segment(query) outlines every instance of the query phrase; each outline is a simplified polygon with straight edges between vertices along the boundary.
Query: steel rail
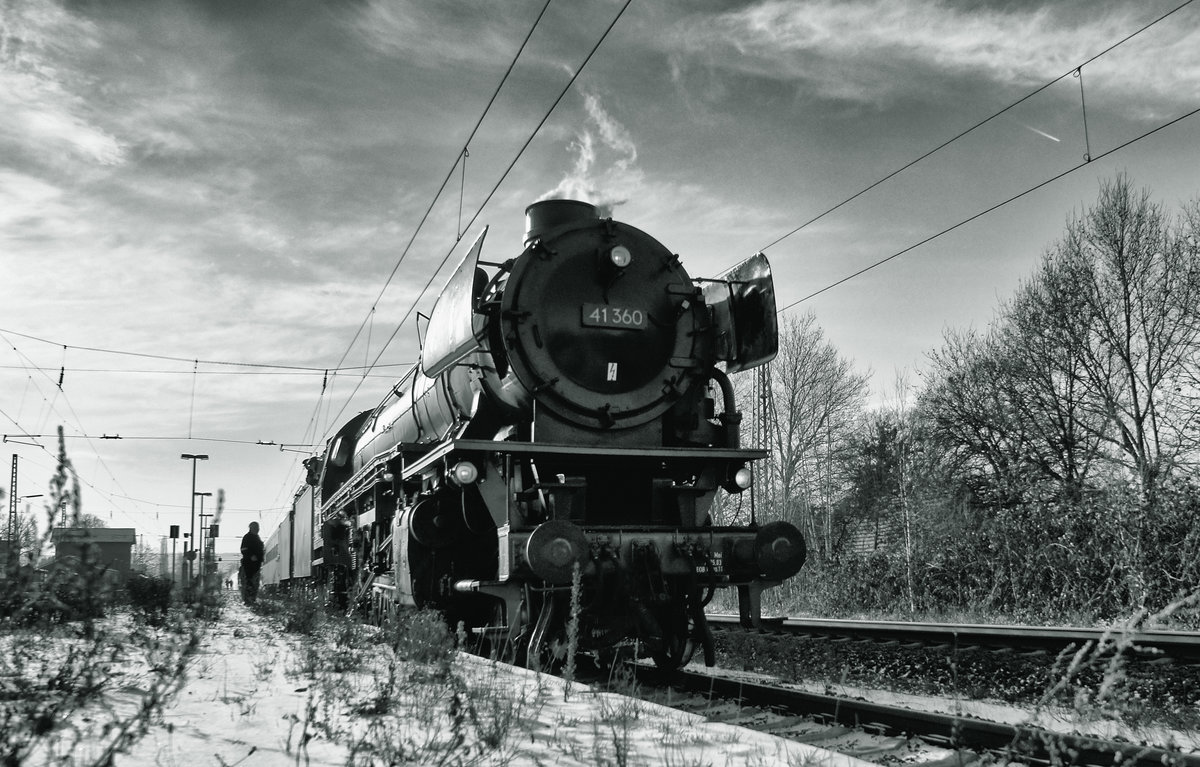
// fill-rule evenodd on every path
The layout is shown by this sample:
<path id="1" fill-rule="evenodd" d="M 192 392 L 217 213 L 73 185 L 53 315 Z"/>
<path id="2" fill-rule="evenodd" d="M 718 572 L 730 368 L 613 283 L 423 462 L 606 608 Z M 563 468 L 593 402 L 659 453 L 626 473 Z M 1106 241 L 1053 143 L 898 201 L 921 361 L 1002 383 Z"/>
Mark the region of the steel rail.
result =
<path id="1" fill-rule="evenodd" d="M 866 621 L 827 619 L 788 619 L 763 619 L 761 631 L 811 637 L 830 637 L 884 643 L 895 643 L 963 649 L 980 648 L 1056 653 L 1068 649 L 1079 649 L 1089 642 L 1094 648 L 1103 645 L 1141 659 L 1168 659 L 1190 663 L 1200 663 L 1200 632 L 1102 629 L 1008 625 L 929 623 L 914 623 L 894 621 Z M 714 629 L 737 630 L 742 628 L 736 615 L 708 615 L 708 621 Z"/>
<path id="2" fill-rule="evenodd" d="M 940 746 L 1001 754 L 1011 761 L 1101 766 L 1138 764 L 1148 766 L 1200 767 L 1200 754 L 1186 753 L 1126 742 L 1115 742 L 1089 736 L 1059 733 L 1033 727 L 1012 725 L 960 716 L 883 705 L 858 699 L 808 692 L 715 675 L 701 671 L 683 670 L 672 675 L 669 680 L 672 685 L 691 693 L 735 699 L 754 707 L 769 708 L 790 714 L 820 717 L 844 726 L 854 726 L 888 735 L 914 736 Z"/>

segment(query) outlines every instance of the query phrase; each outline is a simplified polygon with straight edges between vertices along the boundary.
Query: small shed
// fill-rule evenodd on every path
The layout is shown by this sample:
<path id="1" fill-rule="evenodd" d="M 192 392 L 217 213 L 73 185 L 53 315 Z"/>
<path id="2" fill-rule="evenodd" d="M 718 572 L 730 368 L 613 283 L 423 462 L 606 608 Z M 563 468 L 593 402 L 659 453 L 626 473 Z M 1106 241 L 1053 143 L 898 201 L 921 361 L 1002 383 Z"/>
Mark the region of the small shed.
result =
<path id="1" fill-rule="evenodd" d="M 14 561 L 18 555 L 19 548 L 14 541 L 7 539 L 0 539 L 0 565 L 7 565 L 11 557 Z"/>
<path id="2" fill-rule="evenodd" d="M 129 578 L 131 566 L 131 552 L 136 539 L 136 530 L 132 528 L 53 528 L 50 539 L 55 546 L 55 560 L 60 563 L 70 561 L 86 564 L 90 568 L 112 570 L 122 584 Z"/>

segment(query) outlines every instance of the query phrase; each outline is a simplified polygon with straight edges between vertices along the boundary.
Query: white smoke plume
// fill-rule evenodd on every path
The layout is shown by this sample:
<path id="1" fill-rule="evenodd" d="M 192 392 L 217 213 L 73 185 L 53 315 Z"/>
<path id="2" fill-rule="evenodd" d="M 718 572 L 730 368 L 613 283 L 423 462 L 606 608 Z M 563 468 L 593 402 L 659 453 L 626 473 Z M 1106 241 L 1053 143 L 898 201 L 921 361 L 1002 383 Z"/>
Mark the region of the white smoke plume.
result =
<path id="1" fill-rule="evenodd" d="M 629 131 L 605 109 L 595 94 L 585 94 L 585 108 L 588 118 L 581 130 L 568 146 L 575 155 L 574 165 L 554 189 L 543 195 L 541 199 L 568 198 L 590 202 L 598 208 L 601 217 L 611 216 L 616 207 L 626 202 L 643 183 L 643 173 L 637 166 L 637 148 Z"/>

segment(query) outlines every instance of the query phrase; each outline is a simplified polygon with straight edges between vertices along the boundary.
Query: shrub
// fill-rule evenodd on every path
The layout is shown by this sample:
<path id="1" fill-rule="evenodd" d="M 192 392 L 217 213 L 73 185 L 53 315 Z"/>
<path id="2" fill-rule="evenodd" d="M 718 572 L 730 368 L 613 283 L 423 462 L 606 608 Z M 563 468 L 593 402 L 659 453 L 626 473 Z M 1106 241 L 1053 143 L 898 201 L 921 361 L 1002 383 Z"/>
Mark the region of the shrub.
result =
<path id="1" fill-rule="evenodd" d="M 429 665 L 440 671 L 447 670 L 456 653 L 455 641 L 442 615 L 434 610 L 421 610 L 419 611 L 400 611 L 386 636 L 398 659 Z"/>
<path id="2" fill-rule="evenodd" d="M 313 635 L 325 622 L 323 599 L 319 593 L 310 589 L 295 589 L 282 594 L 280 599 L 274 600 L 259 598 L 250 608 L 259 614 L 268 617 L 275 623 L 281 625 L 287 632 L 309 636 Z"/>
<path id="3" fill-rule="evenodd" d="M 64 563 L 56 563 L 44 584 L 36 590 L 34 610 L 42 618 L 53 622 L 72 621 L 83 621 L 87 624 L 104 616 L 104 607 L 112 601 L 118 588 L 115 578 L 115 572 L 99 567 L 93 567 L 69 560 Z"/>
<path id="4" fill-rule="evenodd" d="M 912 559 L 913 604 L 917 614 L 982 613 L 1004 619 L 1034 622 L 1111 622 L 1135 609 L 1160 610 L 1180 597 L 1181 589 L 1200 580 L 1200 495 L 1191 485 L 1164 486 L 1149 504 L 1128 488 L 1112 488 L 1077 498 L 1034 501 L 1007 507 L 970 509 L 958 525 L 941 526 L 914 524 Z M 792 597 L 784 612 L 802 611 L 822 615 L 882 614 L 909 617 L 908 564 L 901 540 L 889 548 L 867 553 L 846 553 L 833 560 L 813 558 L 796 578 L 779 589 L 780 595 Z M 1172 624 L 1183 627 L 1188 618 L 1175 615 Z"/>
<path id="5" fill-rule="evenodd" d="M 173 582 L 167 578 L 147 576 L 143 574 L 135 574 L 128 580 L 126 587 L 132 606 L 138 615 L 153 625 L 160 625 L 165 618 L 170 605 Z"/>
<path id="6" fill-rule="evenodd" d="M 163 618 L 153 629 L 119 620 L 98 620 L 102 604 L 110 603 L 120 589 L 115 587 L 111 569 L 55 566 L 43 583 L 32 577 L 6 585 L 6 599 L 14 609 L 11 615 L 0 619 L 0 679 L 4 680 L 0 703 L 0 764 L 50 763 L 81 764 L 113 764 L 113 757 L 145 734 L 183 684 L 188 661 L 200 645 L 200 623 L 181 613 L 178 621 L 167 621 L 163 593 L 169 600 L 170 584 L 145 577 L 125 585 L 136 608 Z M 139 705 L 131 707 L 120 704 L 126 691 L 114 684 L 114 672 L 126 666 L 138 669 Z M 84 749 L 88 757 L 77 756 Z"/>

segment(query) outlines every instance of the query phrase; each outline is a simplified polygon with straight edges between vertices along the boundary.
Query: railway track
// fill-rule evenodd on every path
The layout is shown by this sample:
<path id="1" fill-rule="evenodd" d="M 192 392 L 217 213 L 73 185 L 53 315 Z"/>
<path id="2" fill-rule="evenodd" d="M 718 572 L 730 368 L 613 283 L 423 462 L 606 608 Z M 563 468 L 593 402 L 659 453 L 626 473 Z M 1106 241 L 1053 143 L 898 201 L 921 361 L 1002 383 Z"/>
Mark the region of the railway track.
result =
<path id="1" fill-rule="evenodd" d="M 1070 764 L 1085 767 L 1124 765 L 1200 767 L 1200 754 L 1175 751 L 1157 747 L 1059 732 L 877 703 L 849 697 L 815 693 L 702 670 L 685 669 L 665 679 L 652 670 L 639 669 L 639 677 L 650 690 L 668 685 L 684 698 L 657 702 L 701 712 L 743 726 L 770 731 L 775 735 L 831 748 L 869 761 L 906 754 L 905 763 L 961 765 L 992 757 L 1025 764 Z M 941 749 L 919 755 L 914 740 Z M 699 696 L 703 703 L 698 704 L 686 696 Z"/>
<path id="2" fill-rule="evenodd" d="M 1089 642 L 1094 647 L 1102 646 L 1117 650 L 1134 659 L 1163 664 L 1171 663 L 1200 665 L 1200 633 L 1173 631 L 1139 631 L 1124 633 L 1115 630 L 1007 625 L 924 623 L 822 619 L 764 619 L 760 630 L 744 629 L 736 615 L 709 615 L 708 620 L 713 630 L 736 631 L 758 631 L 803 637 L 888 644 L 915 648 L 928 647 L 939 649 L 987 649 L 999 652 L 1022 652 L 1032 654 L 1054 654 L 1069 649 L 1079 649 Z"/>
<path id="3" fill-rule="evenodd" d="M 997 760 L 1033 764 L 1111 765 L 1118 764 L 1200 766 L 1200 751 L 1174 749 L 1170 734 L 1151 736 L 1169 747 L 1051 730 L 1029 724 L 1018 725 L 961 714 L 944 713 L 860 699 L 857 695 L 873 697 L 868 691 L 838 695 L 796 689 L 781 682 L 733 672 L 711 672 L 689 668 L 669 678 L 675 700 L 657 700 L 729 722 L 827 748 L 871 761 L 955 765 Z M 1118 652 L 1141 665 L 1150 664 L 1180 668 L 1200 666 L 1200 633 L 1164 631 L 1119 632 L 1074 628 L 822 620 L 773 620 L 754 633 L 871 647 L 949 651 L 985 650 L 1005 655 L 1051 658 L 1064 650 L 1088 649 L 1103 654 Z M 737 616 L 709 616 L 715 631 L 744 632 Z M 940 711 L 988 710 L 964 701 L 960 710 L 946 697 Z M 654 686 L 655 673 L 638 671 L 647 685 Z"/>
<path id="4" fill-rule="evenodd" d="M 634 690 L 615 690 L 727 723 L 817 746 L 868 761 L 929 767 L 966 767 L 970 765 L 1004 763 L 1106 767 L 1117 765 L 1200 767 L 1200 751 L 1047 729 L 1030 724 L 1014 724 L 963 714 L 920 709 L 859 698 L 856 693 L 834 694 L 804 690 L 756 675 L 692 666 L 667 675 L 647 664 L 631 664 L 639 681 Z M 1117 637 L 1094 630 L 945 624 L 929 625 L 887 622 L 785 620 L 768 622 L 763 631 L 785 637 L 800 636 L 916 648 L 981 648 L 1046 655 L 1068 647 L 1101 642 L 1137 657 L 1195 664 L 1198 635 L 1185 632 L 1143 632 Z M 734 616 L 716 616 L 712 621 L 718 630 L 745 631 Z M 603 684 L 603 678 L 592 678 L 589 683 Z"/>

